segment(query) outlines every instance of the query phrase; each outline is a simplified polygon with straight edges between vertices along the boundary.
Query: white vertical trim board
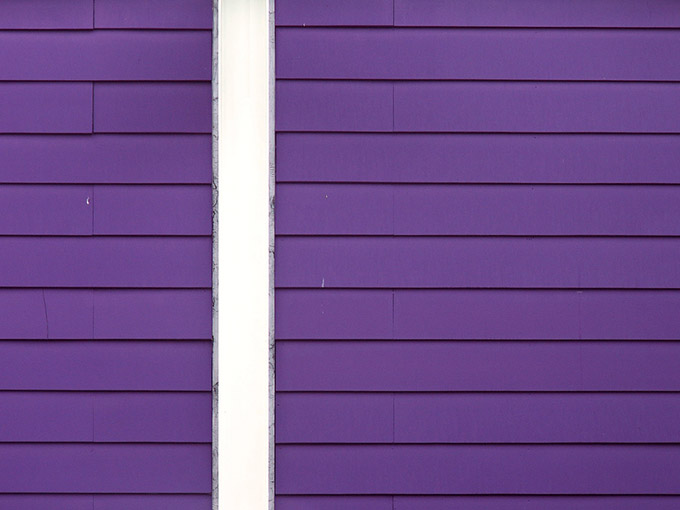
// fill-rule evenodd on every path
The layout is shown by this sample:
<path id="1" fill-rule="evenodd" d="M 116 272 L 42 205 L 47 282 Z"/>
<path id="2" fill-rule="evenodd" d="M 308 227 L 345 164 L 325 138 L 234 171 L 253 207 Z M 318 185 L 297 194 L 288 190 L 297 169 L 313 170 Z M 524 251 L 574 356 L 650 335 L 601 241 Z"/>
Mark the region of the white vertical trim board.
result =
<path id="1" fill-rule="evenodd" d="M 221 510 L 265 510 L 269 509 L 270 473 L 270 218 L 270 129 L 270 39 L 269 0 L 219 0 L 217 89 L 219 100 L 217 112 L 219 120 L 217 179 L 219 183 L 219 220 L 215 224 L 215 232 L 219 241 L 218 264 L 219 280 L 215 294 L 219 333 L 216 337 L 215 376 L 218 381 L 219 406 L 217 472 L 219 495 L 217 507 Z"/>

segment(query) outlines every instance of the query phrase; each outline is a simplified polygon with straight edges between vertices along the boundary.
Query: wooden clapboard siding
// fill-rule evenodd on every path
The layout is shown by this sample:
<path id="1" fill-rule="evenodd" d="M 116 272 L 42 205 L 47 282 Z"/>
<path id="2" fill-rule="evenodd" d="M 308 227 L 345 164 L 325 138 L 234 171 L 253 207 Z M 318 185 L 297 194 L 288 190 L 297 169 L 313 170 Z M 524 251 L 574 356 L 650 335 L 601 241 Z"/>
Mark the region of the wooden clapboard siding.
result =
<path id="1" fill-rule="evenodd" d="M 464 510 L 669 509 L 678 506 L 680 363 L 679 209 L 680 107 L 679 6 L 673 1 L 406 0 L 322 2 L 279 0 L 276 7 L 276 453 L 276 503 L 278 510 Z"/>
<path id="2" fill-rule="evenodd" d="M 23 510 L 207 510 L 211 507 L 212 389 L 211 297 L 212 235 L 211 146 L 212 2 L 180 0 L 6 0 L 0 11 L 0 251 L 0 508 Z"/>

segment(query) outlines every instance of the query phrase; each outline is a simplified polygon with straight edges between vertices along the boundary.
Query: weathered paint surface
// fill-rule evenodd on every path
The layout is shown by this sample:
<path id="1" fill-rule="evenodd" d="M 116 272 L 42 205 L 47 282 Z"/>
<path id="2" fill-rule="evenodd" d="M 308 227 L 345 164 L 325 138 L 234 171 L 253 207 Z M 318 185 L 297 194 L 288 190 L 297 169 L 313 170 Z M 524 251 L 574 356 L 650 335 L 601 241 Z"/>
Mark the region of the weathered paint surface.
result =
<path id="1" fill-rule="evenodd" d="M 278 510 L 598 510 L 669 509 L 680 507 L 680 243 L 680 100 L 680 5 L 672 0 L 343 0 L 278 0 L 276 43 L 276 341 L 276 503 Z"/>
<path id="2" fill-rule="evenodd" d="M 16 510 L 209 510 L 211 506 L 211 309 L 211 102 L 212 2 L 208 0 L 6 0 L 0 7 L 0 216 L 0 508 Z"/>

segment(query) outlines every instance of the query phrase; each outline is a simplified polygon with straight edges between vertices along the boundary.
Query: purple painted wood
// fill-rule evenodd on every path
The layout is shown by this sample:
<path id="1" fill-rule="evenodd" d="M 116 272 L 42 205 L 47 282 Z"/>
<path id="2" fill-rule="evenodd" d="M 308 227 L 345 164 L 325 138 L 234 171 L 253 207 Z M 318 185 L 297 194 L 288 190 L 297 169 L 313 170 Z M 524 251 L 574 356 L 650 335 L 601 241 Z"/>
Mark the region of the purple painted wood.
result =
<path id="1" fill-rule="evenodd" d="M 169 339 L 211 339 L 211 301 L 210 290 L 96 290 L 30 289 L 1 289 L 0 294 L 0 307 L 7 312 L 6 319 L 0 322 L 0 339 L 108 339 L 142 339 L 146 338 Z"/>
<path id="2" fill-rule="evenodd" d="M 657 0 L 648 4 L 632 0 L 572 0 L 565 2 L 558 0 L 523 0 L 515 1 L 511 4 L 496 0 L 394 0 L 395 25 L 414 26 L 458 26 L 573 27 L 680 27 L 680 10 L 674 0 Z"/>
<path id="3" fill-rule="evenodd" d="M 0 185 L 0 235 L 90 235 L 92 231 L 92 186 L 48 186 Z"/>
<path id="4" fill-rule="evenodd" d="M 19 183 L 198 183 L 209 184 L 211 179 L 211 135 L 105 135 L 83 136 L 45 135 L 41 136 L 23 135 L 0 136 L 0 153 L 3 163 L 0 167 L 0 182 Z M 53 162 L 58 160 L 63 163 L 56 171 Z M 52 187 L 53 193 L 58 192 Z"/>
<path id="5" fill-rule="evenodd" d="M 276 496 L 276 504 L 277 510 L 393 510 L 392 503 L 392 497 L 388 496 L 367 496 L 363 497 L 351 496 Z"/>
<path id="6" fill-rule="evenodd" d="M 0 392 L 0 405 L 4 412 L 0 417 L 0 442 L 207 442 L 211 442 L 211 395 L 206 393 L 109 393 L 49 392 Z"/>
<path id="7" fill-rule="evenodd" d="M 389 395 L 363 394 L 295 394 L 279 393 L 276 398 L 276 443 L 342 443 L 346 442 L 387 443 L 394 441 L 393 398 Z"/>
<path id="8" fill-rule="evenodd" d="M 144 288 L 150 287 L 187 288 L 211 288 L 212 245 L 210 237 L 176 238 L 121 238 L 117 237 L 107 238 L 80 237 L 76 238 L 53 237 L 13 237 L 0 239 L 0 287 L 121 287 Z"/>
<path id="9" fill-rule="evenodd" d="M 650 288 L 680 288 L 680 240 L 676 238 L 592 238 L 448 237 L 442 238 L 420 237 L 278 237 L 276 258 L 276 287 L 345 288 Z M 660 274 L 658 267 L 669 268 Z"/>
<path id="10" fill-rule="evenodd" d="M 381 235 L 390 234 L 418 236 L 427 235 L 543 235 L 631 236 L 676 235 L 680 232 L 680 224 L 677 219 L 680 215 L 680 188 L 675 186 L 553 185 L 549 186 L 507 185 L 392 185 L 333 183 L 286 183 L 277 185 L 277 234 Z"/>
<path id="11" fill-rule="evenodd" d="M 462 82 L 420 83 L 415 82 L 394 84 L 394 127 L 395 131 L 510 132 L 567 132 L 680 133 L 680 105 L 675 83 L 539 83 L 517 82 L 510 83 L 480 82 L 476 83 Z"/>
<path id="12" fill-rule="evenodd" d="M 92 133 L 92 83 L 52 83 L 6 82 L 0 84 L 0 133 Z"/>
<path id="13" fill-rule="evenodd" d="M 568 495 L 560 496 L 528 496 L 521 496 L 398 496 L 394 498 L 394 510 L 575 510 L 636 510 L 642 508 L 653 510 L 670 510 L 676 508 L 680 502 L 680 498 L 676 496 L 575 496 Z"/>
<path id="14" fill-rule="evenodd" d="M 434 445 L 402 445 L 397 447 L 384 445 L 300 446 L 277 446 L 276 485 L 280 494 L 507 494 L 677 494 L 680 483 L 677 474 L 677 466 L 680 461 L 680 447 L 675 445 Z"/>
<path id="15" fill-rule="evenodd" d="M 76 81 L 85 80 L 89 81 L 192 80 L 211 80 L 211 33 L 207 31 L 120 31 L 98 30 L 94 31 L 42 31 L 0 32 L 0 45 L 4 48 L 0 58 L 0 80 Z"/>
<path id="16" fill-rule="evenodd" d="M 93 332 L 94 338 L 109 339 L 203 339 L 208 340 L 212 338 L 212 299 L 210 290 L 149 290 L 145 291 L 135 290 L 99 290 L 94 292 L 94 319 Z"/>
<path id="17" fill-rule="evenodd" d="M 659 81 L 680 79 L 680 35 L 676 31 L 624 30 L 577 30 L 455 29 L 419 28 L 386 30 L 380 29 L 279 28 L 276 32 L 277 53 L 276 66 L 278 79 L 401 79 L 436 80 L 448 79 L 463 80 L 610 80 Z M 680 22 L 680 8 L 676 15 Z"/>
<path id="18" fill-rule="evenodd" d="M 422 341 L 378 342 L 311 342 L 279 341 L 277 348 L 277 391 L 675 391 L 680 390 L 680 374 L 677 369 L 680 358 L 680 344 L 673 342 L 544 342 L 519 342 L 507 341 L 487 342 L 475 340 L 466 342 Z"/>
<path id="19" fill-rule="evenodd" d="M 0 30 L 15 29 L 21 30 L 28 29 L 93 29 L 93 0 L 4 0 L 0 12 Z"/>
<path id="20" fill-rule="evenodd" d="M 192 186 L 95 186 L 94 191 L 96 196 L 93 223 L 94 233 L 98 235 L 198 235 L 210 236 L 212 232 L 212 189 L 210 185 Z"/>
<path id="21" fill-rule="evenodd" d="M 96 83 L 94 87 L 94 131 L 98 133 L 211 133 L 211 83 Z"/>
<path id="22" fill-rule="evenodd" d="M 75 495 L 53 494 L 46 495 L 34 494 L 0 494 L 0 507 L 16 510 L 42 510 L 46 508 L 53 510 L 93 510 L 93 496 L 89 495 Z"/>
<path id="23" fill-rule="evenodd" d="M 449 182 L 470 183 L 480 182 L 493 183 L 680 183 L 680 174 L 675 163 L 680 157 L 680 137 L 673 135 L 634 135 L 476 134 L 410 134 L 278 133 L 277 138 L 277 181 L 354 182 L 445 183 Z"/>
<path id="24" fill-rule="evenodd" d="M 94 21 L 95 28 L 141 28 L 164 29 L 176 28 L 187 29 L 212 29 L 212 0 L 96 0 L 96 7 Z"/>
<path id="25" fill-rule="evenodd" d="M 393 0 L 344 0 L 340 2 L 331 0 L 284 0 L 278 2 L 276 6 L 276 25 L 285 25 L 310 26 L 316 25 L 355 26 L 391 26 L 393 22 Z"/>
<path id="26" fill-rule="evenodd" d="M 405 443 L 663 443 L 678 443 L 680 431 L 676 425 L 680 416 L 680 397 L 676 394 L 631 394 L 627 393 L 595 394 L 558 394 L 547 393 L 511 394 L 464 394 L 404 394 L 395 396 L 394 442 Z"/>
<path id="27" fill-rule="evenodd" d="M 393 88 L 390 83 L 372 82 L 361 83 L 351 82 L 330 82 L 278 81 L 276 85 L 277 106 L 276 111 L 276 122 L 277 130 L 286 131 L 391 131 L 393 127 Z"/>
<path id="28" fill-rule="evenodd" d="M 372 339 L 393 338 L 393 292 L 368 290 L 358 291 L 314 291 L 289 289 L 276 291 L 276 339 L 337 338 L 355 338 Z"/>
<path id="29" fill-rule="evenodd" d="M 374 185 L 356 186 L 321 186 L 306 184 L 278 185 L 276 191 L 276 234 L 312 234 L 316 233 L 353 234 L 392 234 L 394 230 L 393 191 L 391 187 Z"/>
<path id="30" fill-rule="evenodd" d="M 1 492 L 110 493 L 209 493 L 211 485 L 211 447 L 207 445 L 155 445 L 143 444 L 113 445 L 101 444 L 93 445 L 71 444 L 1 444 L 0 449 L 0 468 L 5 474 L 0 481 Z"/>
<path id="31" fill-rule="evenodd" d="M 149 391 L 211 391 L 211 342 L 113 341 L 51 341 L 0 341 L 0 390 L 36 390 Z"/>
<path id="32" fill-rule="evenodd" d="M 102 494 L 93 496 L 94 505 L 94 510 L 210 510 L 212 506 L 210 495 L 179 495 L 175 494 L 171 496 L 163 495 L 106 495 Z"/>

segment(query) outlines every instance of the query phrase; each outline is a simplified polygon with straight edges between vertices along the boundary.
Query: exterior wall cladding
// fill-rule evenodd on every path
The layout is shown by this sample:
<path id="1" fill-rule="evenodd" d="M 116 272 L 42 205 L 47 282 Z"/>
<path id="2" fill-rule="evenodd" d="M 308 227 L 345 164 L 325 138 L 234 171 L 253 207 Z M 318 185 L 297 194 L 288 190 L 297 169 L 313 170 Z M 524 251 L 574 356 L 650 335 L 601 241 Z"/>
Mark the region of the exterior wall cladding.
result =
<path id="1" fill-rule="evenodd" d="M 0 510 L 209 510 L 211 506 L 211 82 L 212 7 L 210 0 L 1 0 L 0 15 Z"/>
<path id="2" fill-rule="evenodd" d="M 277 510 L 666 510 L 680 508 L 680 225 L 680 3 L 674 0 L 278 0 L 276 7 L 277 136 L 276 255 L 277 356 L 276 473 Z"/>

